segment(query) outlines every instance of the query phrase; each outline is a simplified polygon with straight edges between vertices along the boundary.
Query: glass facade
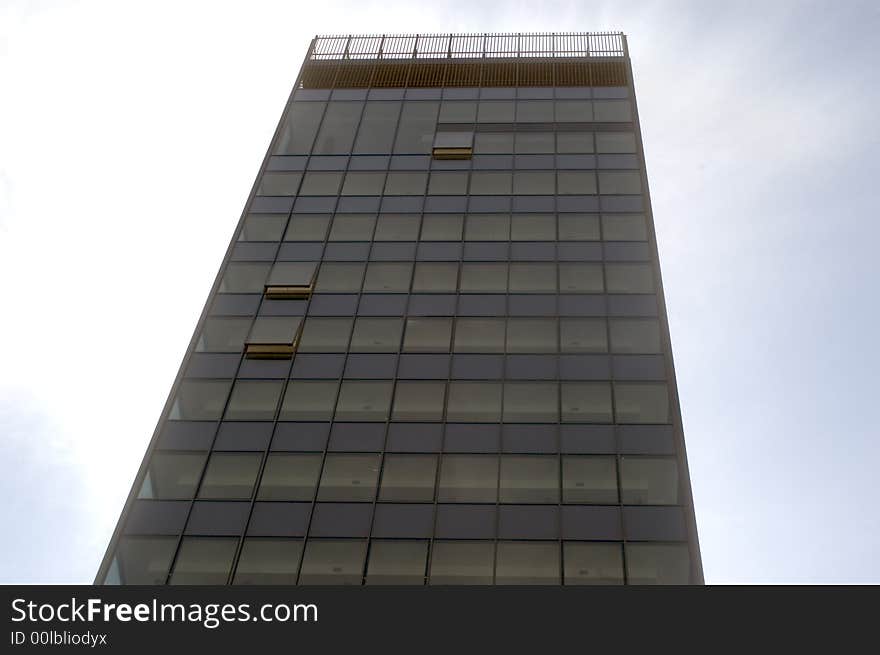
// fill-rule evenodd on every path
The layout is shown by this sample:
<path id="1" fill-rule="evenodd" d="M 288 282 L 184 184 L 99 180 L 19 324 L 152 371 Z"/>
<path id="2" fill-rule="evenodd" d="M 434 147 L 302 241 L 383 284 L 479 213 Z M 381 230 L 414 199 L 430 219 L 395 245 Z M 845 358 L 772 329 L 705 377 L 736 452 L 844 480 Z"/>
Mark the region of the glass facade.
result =
<path id="1" fill-rule="evenodd" d="M 461 86 L 353 83 L 304 84 L 304 66 L 209 301 L 97 580 L 109 584 L 692 584 L 703 582 L 631 75 L 607 83 Z M 437 143 L 463 145 L 466 157 L 436 157 Z"/>

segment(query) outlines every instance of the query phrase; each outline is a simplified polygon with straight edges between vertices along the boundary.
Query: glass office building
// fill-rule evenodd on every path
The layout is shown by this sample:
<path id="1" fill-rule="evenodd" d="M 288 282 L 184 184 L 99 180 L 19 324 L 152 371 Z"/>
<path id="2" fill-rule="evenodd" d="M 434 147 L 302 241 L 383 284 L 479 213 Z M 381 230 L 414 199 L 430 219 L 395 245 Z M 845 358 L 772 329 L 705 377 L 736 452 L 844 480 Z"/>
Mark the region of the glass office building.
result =
<path id="1" fill-rule="evenodd" d="M 701 584 L 703 579 L 630 62 L 624 34 L 574 34 L 344 36 L 313 39 L 96 579 L 105 584 L 566 584 Z"/>

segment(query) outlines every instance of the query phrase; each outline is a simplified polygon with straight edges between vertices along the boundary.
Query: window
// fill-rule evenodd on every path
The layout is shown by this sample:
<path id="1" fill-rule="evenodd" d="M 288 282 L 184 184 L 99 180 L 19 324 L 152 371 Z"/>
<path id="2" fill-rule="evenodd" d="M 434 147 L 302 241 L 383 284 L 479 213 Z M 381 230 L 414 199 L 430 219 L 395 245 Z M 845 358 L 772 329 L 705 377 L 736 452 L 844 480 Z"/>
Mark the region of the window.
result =
<path id="1" fill-rule="evenodd" d="M 620 423 L 647 423 L 664 424 L 669 422 L 669 399 L 666 385 L 654 383 L 634 384 L 615 383 L 614 387 L 616 420 Z"/>
<path id="2" fill-rule="evenodd" d="M 308 154 L 311 150 L 325 107 L 326 103 L 322 102 L 293 102 L 291 106 L 276 144 L 275 154 Z"/>
<path id="3" fill-rule="evenodd" d="M 397 352 L 401 340 L 403 325 L 402 318 L 358 318 L 355 325 L 350 348 L 351 352 Z"/>
<path id="4" fill-rule="evenodd" d="M 342 179 L 343 173 L 339 172 L 316 172 L 310 171 L 305 174 L 300 191 L 300 195 L 307 196 L 334 196 L 338 194 Z"/>
<path id="5" fill-rule="evenodd" d="M 477 122 L 482 123 L 507 123 L 514 122 L 515 118 L 515 105 L 513 101 L 480 101 L 478 107 L 478 113 Z"/>
<path id="6" fill-rule="evenodd" d="M 594 120 L 597 122 L 628 122 L 632 120 L 631 107 L 629 100 L 607 100 L 593 102 Z"/>
<path id="7" fill-rule="evenodd" d="M 238 238 L 239 241 L 280 241 L 287 221 L 287 214 L 248 214 Z"/>
<path id="8" fill-rule="evenodd" d="M 510 154 L 514 152 L 514 134 L 501 132 L 477 132 L 475 136 L 474 150 L 475 154 Z"/>
<path id="9" fill-rule="evenodd" d="M 496 585 L 555 585 L 560 583 L 560 559 L 559 546 L 557 542 L 544 543 L 536 542 L 498 542 L 496 573 Z"/>
<path id="10" fill-rule="evenodd" d="M 363 102 L 337 102 L 331 101 L 328 105 L 314 147 L 314 154 L 346 154 L 350 152 L 363 107 Z"/>
<path id="11" fill-rule="evenodd" d="M 371 215 L 357 214 L 338 214 L 334 217 L 329 239 L 331 241 L 370 241 L 372 237 L 376 221 L 376 217 Z"/>
<path id="12" fill-rule="evenodd" d="M 467 193 L 468 178 L 469 174 L 465 172 L 456 171 L 436 172 L 431 173 L 428 191 L 429 195 L 463 195 Z"/>
<path id="13" fill-rule="evenodd" d="M 160 452 L 153 453 L 149 469 L 142 484 L 137 498 L 164 499 L 188 499 L 193 497 L 207 457 L 206 453 L 170 452 Z"/>
<path id="14" fill-rule="evenodd" d="M 370 547 L 370 553 L 365 584 L 370 585 L 424 585 L 428 546 L 426 541 L 392 541 L 372 540 Z"/>
<path id="15" fill-rule="evenodd" d="M 520 154 L 527 153 L 539 154 L 542 153 L 554 153 L 554 134 L 551 132 L 517 132 L 515 135 L 515 151 Z"/>
<path id="16" fill-rule="evenodd" d="M 602 230 L 604 239 L 610 241 L 644 241 L 648 238 L 644 214 L 611 214 L 602 216 Z"/>
<path id="17" fill-rule="evenodd" d="M 374 237 L 376 241 L 417 241 L 420 224 L 420 216 L 417 214 L 381 214 L 378 218 Z"/>
<path id="18" fill-rule="evenodd" d="M 282 404 L 280 415 L 280 420 L 319 421 L 327 421 L 332 417 L 339 382 L 335 381 L 306 381 L 290 380 Z"/>
<path id="19" fill-rule="evenodd" d="M 365 265 L 361 263 L 332 263 L 324 262 L 321 267 L 316 284 L 316 292 L 356 292 L 360 290 L 365 269 Z"/>
<path id="20" fill-rule="evenodd" d="M 563 456 L 562 461 L 563 483 L 563 503 L 574 503 L 616 504 L 618 500 L 617 477 L 615 462 L 615 458 L 607 456 Z"/>
<path id="21" fill-rule="evenodd" d="M 561 318 L 560 323 L 561 351 L 571 353 L 596 353 L 607 352 L 607 340 L 605 319 L 585 319 Z"/>
<path id="22" fill-rule="evenodd" d="M 224 418 L 228 420 L 273 420 L 282 389 L 283 381 L 249 381 L 239 380 L 235 383 Z"/>
<path id="23" fill-rule="evenodd" d="M 507 321 L 507 353 L 556 353 L 558 348 L 557 329 L 557 323 L 555 319 L 525 318 L 512 318 Z"/>
<path id="24" fill-rule="evenodd" d="M 593 133 L 589 132 L 557 132 L 556 136 L 557 140 L 557 152 L 561 154 L 586 154 L 594 152 L 593 141 Z"/>
<path id="25" fill-rule="evenodd" d="M 482 214 L 469 214 L 467 218 L 465 234 L 466 241 L 508 241 L 510 234 L 510 215 Z"/>
<path id="26" fill-rule="evenodd" d="M 611 395 L 610 386 L 606 383 L 600 382 L 598 383 L 561 383 L 561 397 L 562 423 L 611 423 Z"/>
<path id="27" fill-rule="evenodd" d="M 342 190 L 341 195 L 346 196 L 362 196 L 381 195 L 385 179 L 385 172 L 355 172 L 349 171 L 346 175 Z"/>
<path id="28" fill-rule="evenodd" d="M 392 419 L 396 421 L 438 421 L 442 419 L 445 400 L 445 382 L 404 382 L 400 381 L 396 386 L 392 415 Z"/>
<path id="29" fill-rule="evenodd" d="M 516 122 L 553 122 L 554 108 L 554 102 L 551 100 L 521 100 L 516 103 Z"/>
<path id="30" fill-rule="evenodd" d="M 559 459 L 555 456 L 501 455 L 500 499 L 501 503 L 550 503 L 555 504 L 559 502 Z"/>
<path id="31" fill-rule="evenodd" d="M 541 383 L 505 383 L 504 388 L 504 422 L 511 422 L 531 423 L 540 422 L 557 422 L 559 415 L 559 396 L 558 387 L 555 382 L 545 382 Z"/>
<path id="32" fill-rule="evenodd" d="M 244 542 L 234 578 L 233 584 L 252 585 L 295 585 L 304 543 L 300 539 L 272 539 L 246 538 Z"/>
<path id="33" fill-rule="evenodd" d="M 632 585 L 645 585 L 649 584 L 668 585 L 682 585 L 690 583 L 690 563 L 688 549 L 686 544 L 630 543 L 625 544 L 627 576 L 628 583 Z"/>
<path id="34" fill-rule="evenodd" d="M 443 455 L 441 463 L 438 502 L 476 502 L 495 503 L 497 499 L 497 491 L 499 464 L 497 456 L 491 455 Z"/>
<path id="35" fill-rule="evenodd" d="M 457 263 L 416 262 L 413 283 L 413 292 L 453 292 L 457 289 L 458 267 Z"/>
<path id="36" fill-rule="evenodd" d="M 555 192 L 555 175 L 553 171 L 516 171 L 513 176 L 513 193 L 517 195 L 553 195 Z"/>
<path id="37" fill-rule="evenodd" d="M 307 242 L 320 241 L 325 241 L 330 220 L 330 215 L 293 214 L 286 233 L 284 237 L 285 241 L 303 241 Z"/>
<path id="38" fill-rule="evenodd" d="M 623 570 L 622 550 L 620 544 L 604 543 L 590 543 L 566 542 L 563 545 L 564 561 L 564 585 L 619 585 L 624 583 Z"/>
<path id="39" fill-rule="evenodd" d="M 613 352 L 626 353 L 661 353 L 661 347 L 659 325 L 658 321 L 654 319 L 612 319 L 610 323 L 611 348 Z"/>
<path id="40" fill-rule="evenodd" d="M 655 292 L 653 274 L 651 265 L 646 263 L 610 263 L 605 265 L 605 270 L 607 289 L 609 293 L 651 293 Z"/>
<path id="41" fill-rule="evenodd" d="M 561 214 L 559 217 L 559 241 L 591 241 L 600 239 L 599 222 L 598 215 L 584 214 Z"/>
<path id="42" fill-rule="evenodd" d="M 434 139 L 432 155 L 434 159 L 451 159 L 455 160 L 470 159 L 472 155 L 473 141 L 473 131 L 445 132 L 437 132 Z"/>
<path id="43" fill-rule="evenodd" d="M 302 173 L 294 172 L 265 172 L 262 176 L 256 195 L 265 196 L 291 196 L 296 195 L 302 177 Z"/>
<path id="44" fill-rule="evenodd" d="M 126 585 L 159 585 L 164 584 L 177 546 L 177 537 L 143 537 L 123 536 L 119 542 L 114 560 L 117 576 L 115 583 Z M 105 583 L 110 584 L 108 573 L 108 579 Z"/>
<path id="45" fill-rule="evenodd" d="M 399 172 L 393 171 L 388 173 L 387 180 L 385 186 L 385 195 L 424 195 L 427 182 L 427 178 L 428 174 L 424 172 Z"/>
<path id="46" fill-rule="evenodd" d="M 262 293 L 271 264 L 261 263 L 229 263 L 220 284 L 219 293 Z"/>
<path id="47" fill-rule="evenodd" d="M 212 453 L 198 495 L 199 499 L 250 499 L 252 495 L 258 473 L 262 455 L 256 453 L 250 454 Z"/>
<path id="48" fill-rule="evenodd" d="M 368 101 L 365 106 L 353 153 L 358 154 L 385 154 L 391 151 L 392 145 L 400 111 L 400 103 L 395 101 L 389 102 Z"/>
<path id="49" fill-rule="evenodd" d="M 463 215 L 445 214 L 430 214 L 424 216 L 421 235 L 421 241 L 460 241 L 462 237 Z"/>
<path id="50" fill-rule="evenodd" d="M 231 384 L 229 380 L 185 380 L 181 382 L 170 413 L 169 418 L 173 420 L 218 420 L 222 414 Z"/>
<path id="51" fill-rule="evenodd" d="M 364 292 L 405 292 L 409 291 L 413 265 L 409 263 L 373 263 L 368 263 L 364 285 Z"/>
<path id="52" fill-rule="evenodd" d="M 321 466 L 322 455 L 318 454 L 287 454 L 273 453 L 268 455 L 260 483 L 257 499 L 264 500 L 309 501 L 313 500 Z"/>
<path id="53" fill-rule="evenodd" d="M 248 341 L 248 345 L 294 344 L 301 322 L 301 317 L 282 317 L 258 316 L 251 331 Z"/>
<path id="54" fill-rule="evenodd" d="M 569 194 L 580 195 L 593 194 L 597 193 L 596 180 L 595 175 L 593 171 L 557 171 L 558 194 L 563 195 Z"/>
<path id="55" fill-rule="evenodd" d="M 239 538 L 211 538 L 183 537 L 180 548 L 170 580 L 170 585 L 219 585 L 226 584 L 232 564 Z"/>
<path id="56" fill-rule="evenodd" d="M 600 153 L 636 153 L 636 144 L 634 132 L 601 132 L 596 134 L 597 151 Z"/>
<path id="57" fill-rule="evenodd" d="M 460 288 L 462 292 L 477 292 L 481 293 L 490 292 L 506 292 L 508 268 L 507 264 L 497 263 L 463 263 L 461 267 L 461 273 Z"/>
<path id="58" fill-rule="evenodd" d="M 556 122 L 590 122 L 594 118 L 590 101 L 586 100 L 558 100 L 555 105 Z"/>
<path id="59" fill-rule="evenodd" d="M 473 101 L 445 101 L 440 104 L 439 123 L 473 123 L 476 119 L 477 103 Z"/>
<path id="60" fill-rule="evenodd" d="M 348 318 L 319 318 L 309 317 L 305 321 L 300 341 L 297 348 L 298 352 L 346 352 L 352 328 L 353 320 Z"/>
<path id="61" fill-rule="evenodd" d="M 430 572 L 430 585 L 489 585 L 493 584 L 494 554 L 495 546 L 493 542 L 441 541 L 433 542 Z"/>
<path id="62" fill-rule="evenodd" d="M 560 291 L 565 292 L 596 293 L 602 293 L 604 289 L 602 264 L 582 263 L 559 263 Z"/>
<path id="63" fill-rule="evenodd" d="M 388 454 L 385 458 L 379 495 L 379 501 L 404 502 L 432 502 L 434 494 L 437 464 L 437 457 L 433 455 L 398 455 Z"/>
<path id="64" fill-rule="evenodd" d="M 555 264 L 533 263 L 511 263 L 510 268 L 510 277 L 509 288 L 511 292 L 535 292 L 554 293 L 557 289 L 557 270 Z"/>
<path id="65" fill-rule="evenodd" d="M 378 480 L 379 464 L 379 454 L 339 454 L 331 453 L 326 455 L 318 492 L 318 501 L 371 501 L 375 495 Z"/>
<path id="66" fill-rule="evenodd" d="M 383 421 L 387 420 L 391 402 L 392 388 L 391 382 L 344 381 L 341 386 L 339 398 L 337 402 L 335 417 L 336 421 Z"/>
<path id="67" fill-rule="evenodd" d="M 251 318 L 226 318 L 208 317 L 204 324 L 195 348 L 196 352 L 241 352 L 244 342 L 251 324 Z"/>
<path id="68" fill-rule="evenodd" d="M 512 186 L 512 174 L 509 172 L 495 172 L 475 171 L 471 173 L 470 192 L 473 195 L 484 195 L 511 194 Z"/>
<path id="69" fill-rule="evenodd" d="M 394 148 L 394 154 L 406 154 L 411 153 L 415 154 L 430 153 L 432 145 L 438 111 L 439 103 L 419 101 L 421 102 L 405 102 L 397 132 L 397 137 Z"/>
<path id="70" fill-rule="evenodd" d="M 449 352 L 452 329 L 452 319 L 444 318 L 408 318 L 406 324 L 406 331 L 403 348 L 404 352 Z"/>
<path id="71" fill-rule="evenodd" d="M 453 422 L 497 422 L 501 420 L 501 406 L 502 388 L 500 384 L 483 382 L 451 382 L 449 386 L 447 412 L 447 420 Z"/>
<path id="72" fill-rule="evenodd" d="M 317 265 L 315 262 L 276 262 L 272 267 L 267 282 L 267 287 L 310 287 L 312 283 Z"/>
<path id="73" fill-rule="evenodd" d="M 491 353 L 504 351 L 505 331 L 505 323 L 503 319 L 479 319 L 461 318 L 456 320 L 454 348 L 455 352 L 474 352 Z"/>
<path id="74" fill-rule="evenodd" d="M 670 457 L 651 457 L 625 456 L 621 459 L 621 492 L 623 504 L 673 505 L 678 503 L 678 478 L 677 465 L 675 459 Z"/>
<path id="75" fill-rule="evenodd" d="M 556 241 L 556 217 L 552 214 L 513 214 L 511 218 L 511 240 L 516 241 Z"/>
<path id="76" fill-rule="evenodd" d="M 640 194 L 642 190 L 641 185 L 641 179 L 638 171 L 611 171 L 601 170 L 598 172 L 599 180 L 599 192 L 606 195 L 623 194 Z"/>
<path id="77" fill-rule="evenodd" d="M 300 574 L 299 585 L 360 585 L 362 581 L 363 571 L 366 552 L 366 542 L 362 540 L 318 540 L 310 539 L 307 544 Z"/>

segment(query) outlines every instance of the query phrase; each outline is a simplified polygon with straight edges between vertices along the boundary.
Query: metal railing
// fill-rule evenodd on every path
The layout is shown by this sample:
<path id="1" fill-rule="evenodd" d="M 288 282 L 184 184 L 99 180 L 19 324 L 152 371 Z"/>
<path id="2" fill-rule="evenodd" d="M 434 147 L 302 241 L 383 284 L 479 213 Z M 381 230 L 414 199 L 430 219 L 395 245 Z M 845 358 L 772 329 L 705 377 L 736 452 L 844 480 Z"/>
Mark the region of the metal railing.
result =
<path id="1" fill-rule="evenodd" d="M 431 34 L 339 35 L 315 36 L 308 57 L 311 60 L 416 59 L 549 58 L 626 57 L 626 42 L 622 32 L 572 32 L 567 33 Z"/>

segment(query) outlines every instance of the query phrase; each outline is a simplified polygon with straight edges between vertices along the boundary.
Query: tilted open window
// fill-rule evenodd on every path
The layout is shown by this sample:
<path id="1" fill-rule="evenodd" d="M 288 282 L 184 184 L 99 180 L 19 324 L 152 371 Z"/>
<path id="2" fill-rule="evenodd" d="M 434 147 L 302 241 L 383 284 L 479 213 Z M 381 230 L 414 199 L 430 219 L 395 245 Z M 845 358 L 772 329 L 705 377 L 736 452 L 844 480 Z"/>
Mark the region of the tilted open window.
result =
<path id="1" fill-rule="evenodd" d="M 307 298 L 311 295 L 313 288 L 313 282 L 317 265 L 315 262 L 280 262 L 273 265 L 265 287 L 265 294 L 267 299 L 302 299 Z"/>
<path id="2" fill-rule="evenodd" d="M 473 132 L 439 132 L 435 134 L 432 153 L 434 159 L 471 159 L 473 152 Z"/>
<path id="3" fill-rule="evenodd" d="M 290 359 L 295 351 L 299 337 L 302 317 L 272 317 L 262 316 L 257 318 L 245 345 L 245 356 L 250 359 Z"/>

